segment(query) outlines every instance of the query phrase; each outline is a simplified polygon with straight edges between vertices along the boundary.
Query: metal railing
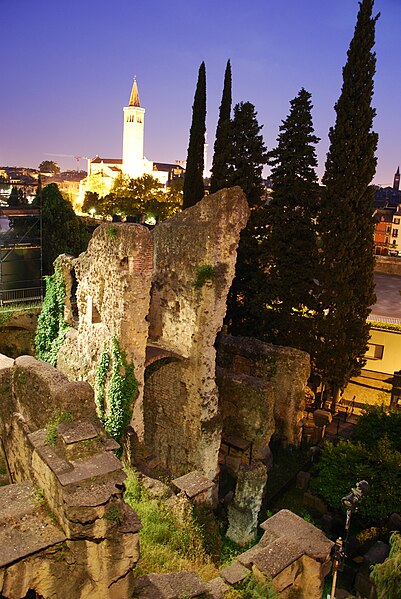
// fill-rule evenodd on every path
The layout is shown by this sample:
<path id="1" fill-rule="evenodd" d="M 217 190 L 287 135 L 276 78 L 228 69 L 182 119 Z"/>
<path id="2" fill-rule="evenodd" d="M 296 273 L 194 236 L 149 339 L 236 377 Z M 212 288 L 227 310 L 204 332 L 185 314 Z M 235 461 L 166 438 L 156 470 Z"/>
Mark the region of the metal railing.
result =
<path id="1" fill-rule="evenodd" d="M 31 288 L 25 288 L 10 290 L 0 290 L 0 306 L 18 303 L 22 303 L 40 301 L 43 299 L 43 291 L 42 287 L 33 287 Z"/>

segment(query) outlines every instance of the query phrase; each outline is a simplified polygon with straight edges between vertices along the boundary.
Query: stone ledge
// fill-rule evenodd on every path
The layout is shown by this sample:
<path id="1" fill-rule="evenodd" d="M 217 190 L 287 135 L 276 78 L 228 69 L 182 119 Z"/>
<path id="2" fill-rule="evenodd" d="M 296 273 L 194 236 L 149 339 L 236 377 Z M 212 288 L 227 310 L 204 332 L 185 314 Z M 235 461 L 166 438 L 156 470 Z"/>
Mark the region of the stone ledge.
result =
<path id="1" fill-rule="evenodd" d="M 202 472 L 198 471 L 194 471 L 185 475 L 173 480 L 172 483 L 180 490 L 185 492 L 185 493 L 190 499 L 214 487 L 214 483 L 207 478 Z"/>
<path id="2" fill-rule="evenodd" d="M 229 585 L 234 585 L 240 582 L 246 578 L 250 574 L 250 570 L 237 561 L 220 571 L 220 575 Z"/>

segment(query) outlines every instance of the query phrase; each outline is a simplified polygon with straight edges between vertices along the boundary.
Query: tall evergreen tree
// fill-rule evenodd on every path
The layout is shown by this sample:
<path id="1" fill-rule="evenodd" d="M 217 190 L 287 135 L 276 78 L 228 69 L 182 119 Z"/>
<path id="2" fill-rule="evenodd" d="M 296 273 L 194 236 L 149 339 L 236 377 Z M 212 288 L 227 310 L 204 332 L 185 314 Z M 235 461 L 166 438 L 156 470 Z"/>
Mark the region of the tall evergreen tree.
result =
<path id="1" fill-rule="evenodd" d="M 238 185 L 243 189 L 251 209 L 251 214 L 246 228 L 242 231 L 237 255 L 236 274 L 228 297 L 226 322 L 232 334 L 257 335 L 260 315 L 257 299 L 265 285 L 265 267 L 261 241 L 266 233 L 265 212 L 265 204 L 263 198 L 263 185 L 262 172 L 263 166 L 266 162 L 266 149 L 261 132 L 262 127 L 257 122 L 257 114 L 253 105 L 249 102 L 240 103 L 234 107 L 234 115 L 230 128 L 230 136 L 227 187 Z"/>
<path id="2" fill-rule="evenodd" d="M 75 256 L 86 249 L 89 240 L 89 236 L 83 223 L 75 213 L 70 203 L 64 199 L 57 185 L 53 183 L 43 188 L 42 193 L 42 223 L 43 239 L 42 243 L 43 249 L 43 274 L 52 274 L 53 270 L 53 262 L 58 255 L 64 253 L 71 254 Z"/>
<path id="3" fill-rule="evenodd" d="M 217 124 L 214 148 L 213 164 L 211 170 L 212 173 L 210 187 L 210 192 L 213 193 L 227 186 L 228 180 L 228 166 L 230 141 L 229 141 L 232 98 L 232 78 L 230 61 L 228 59 L 225 72 L 223 92 L 220 106 L 218 123 Z"/>
<path id="4" fill-rule="evenodd" d="M 326 187 L 320 220 L 322 240 L 322 300 L 326 315 L 322 323 L 322 336 L 324 340 L 318 364 L 325 380 L 331 387 L 335 403 L 340 388 L 344 386 L 351 377 L 359 373 L 365 362 L 364 357 L 369 337 L 369 327 L 366 320 L 375 299 L 373 273 L 374 269 L 373 218 L 373 190 L 370 184 L 375 173 L 376 163 L 375 152 L 379 136 L 371 130 L 375 111 L 371 105 L 374 85 L 373 80 L 376 64 L 375 54 L 372 50 L 375 42 L 375 27 L 378 16 L 372 17 L 374 0 L 361 0 L 354 35 L 349 48 L 347 62 L 343 70 L 343 84 L 341 94 L 336 106 L 336 123 L 329 133 L 330 144 L 323 181 Z"/>
<path id="5" fill-rule="evenodd" d="M 192 120 L 187 157 L 186 170 L 183 191 L 183 207 L 184 209 L 197 203 L 203 198 L 204 192 L 203 174 L 204 166 L 204 150 L 206 127 L 206 74 L 205 63 L 202 62 L 199 69 L 197 85 L 194 98 Z"/>
<path id="6" fill-rule="evenodd" d="M 289 115 L 280 127 L 277 147 L 269 155 L 272 172 L 273 196 L 266 210 L 269 231 L 266 243 L 267 266 L 268 270 L 267 284 L 262 293 L 261 331 L 266 339 L 275 343 L 304 349 L 313 355 L 315 346 L 314 321 L 319 309 L 318 290 L 316 277 L 319 263 L 317 241 L 316 220 L 318 209 L 318 184 L 315 169 L 317 165 L 315 145 L 320 140 L 314 134 L 311 112 L 311 94 L 302 88 L 299 93 L 290 103 L 291 107 Z"/>

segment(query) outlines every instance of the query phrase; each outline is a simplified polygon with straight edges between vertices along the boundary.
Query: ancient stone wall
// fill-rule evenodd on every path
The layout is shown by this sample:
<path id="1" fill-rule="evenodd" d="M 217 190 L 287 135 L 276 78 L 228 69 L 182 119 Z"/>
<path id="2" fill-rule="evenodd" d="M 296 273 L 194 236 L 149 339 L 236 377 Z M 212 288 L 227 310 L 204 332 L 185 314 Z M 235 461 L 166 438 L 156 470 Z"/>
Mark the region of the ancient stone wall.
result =
<path id="1" fill-rule="evenodd" d="M 128 597 L 133 583 L 132 571 L 139 557 L 139 519 L 122 498 L 124 475 L 121 463 L 112 452 L 119 446 L 107 436 L 96 415 L 92 389 L 87 382 L 72 382 L 50 365 L 25 355 L 15 360 L 0 355 L 0 434 L 13 484 L 0 488 L 0 595 L 11 599 L 24 598 L 29 589 L 46 598 L 66 599 L 71 597 L 71 588 L 76 599 L 84 599 L 96 596 L 100 599 Z"/>
<path id="2" fill-rule="evenodd" d="M 151 429 L 157 440 L 153 447 L 164 464 L 176 477 L 198 468 L 211 478 L 215 477 L 221 432 L 221 422 L 218 412 L 218 393 L 215 380 L 215 353 L 214 344 L 217 333 L 221 328 L 226 310 L 226 298 L 235 272 L 236 252 L 240 233 L 246 224 L 249 213 L 246 199 L 239 187 L 205 197 L 201 202 L 157 226 L 153 231 L 154 251 L 154 270 L 152 284 L 149 337 L 151 342 L 179 354 L 183 359 L 163 366 L 147 375 L 144 400 L 145 423 L 154 416 Z M 150 438 L 145 427 L 145 438 Z"/>
<path id="3" fill-rule="evenodd" d="M 24 310 L 20 310 L 14 311 L 10 305 L 10 311 L 4 311 L 0 316 L 0 353 L 8 356 L 14 358 L 21 355 L 34 355 L 34 340 L 37 324 L 37 318 L 41 308 L 32 308 Z"/>
<path id="4" fill-rule="evenodd" d="M 65 313 L 66 320 L 71 326 L 58 357 L 58 368 L 74 378 L 87 380 L 94 385 L 99 360 L 106 344 L 110 344 L 111 338 L 116 338 L 127 355 L 128 360 L 133 362 L 140 396 L 143 391 L 143 378 L 148 330 L 148 323 L 146 319 L 149 309 L 153 254 L 152 241 L 148 229 L 142 225 L 122 223 L 103 224 L 96 229 L 86 251 L 76 259 L 64 255 L 58 258 L 58 263 L 65 278 L 67 294 Z M 76 309 L 74 305 L 74 290 L 76 286 Z"/>
<path id="5" fill-rule="evenodd" d="M 375 272 L 376 272 L 401 276 L 401 259 L 396 257 L 386 256 L 375 256 Z"/>
<path id="6" fill-rule="evenodd" d="M 305 401 L 305 390 L 310 371 L 310 362 L 308 354 L 296 349 L 277 346 L 249 338 L 234 337 L 220 334 L 217 343 L 217 380 L 219 388 L 221 410 L 224 423 L 223 428 L 223 437 L 235 435 L 253 443 L 253 459 L 264 459 L 266 449 L 273 434 L 289 444 L 299 445 L 301 438 L 301 424 Z"/>

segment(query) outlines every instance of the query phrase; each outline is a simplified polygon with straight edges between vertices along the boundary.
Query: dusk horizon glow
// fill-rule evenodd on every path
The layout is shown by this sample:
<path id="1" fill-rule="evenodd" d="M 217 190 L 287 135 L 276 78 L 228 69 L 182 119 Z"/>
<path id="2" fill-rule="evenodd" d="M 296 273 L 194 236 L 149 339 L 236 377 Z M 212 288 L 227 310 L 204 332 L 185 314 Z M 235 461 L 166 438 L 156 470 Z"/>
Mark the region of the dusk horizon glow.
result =
<path id="1" fill-rule="evenodd" d="M 230 57 L 233 76 L 233 102 L 250 101 L 255 105 L 267 149 L 275 148 L 279 125 L 288 114 L 290 101 L 303 87 L 312 94 L 314 127 L 318 138 L 318 176 L 322 177 L 328 145 L 328 132 L 335 120 L 334 106 L 341 92 L 342 70 L 353 33 L 359 6 L 357 0 L 307 0 L 303 4 L 293 0 L 282 0 L 279 6 L 271 0 L 255 0 L 246 4 L 224 0 L 218 3 L 196 0 L 177 6 L 157 0 L 146 5 L 122 0 L 112 6 L 103 0 L 82 3 L 77 1 L 53 3 L 43 0 L 33 10 L 27 0 L 2 4 L 3 29 L 0 45 L 3 58 L 3 91 L 0 101 L 2 120 L 0 151 L 0 166 L 36 167 L 44 160 L 55 160 L 63 170 L 78 168 L 74 156 L 118 158 L 122 156 L 123 107 L 128 103 L 133 77 L 137 78 L 141 104 L 145 109 L 145 155 L 149 160 L 172 163 L 186 158 L 193 99 L 199 65 L 204 59 L 207 73 L 207 121 L 208 163 L 210 167 L 226 62 Z M 379 133 L 378 162 L 374 183 L 392 186 L 394 173 L 401 162 L 401 124 L 397 116 L 401 85 L 398 73 L 401 40 L 396 28 L 401 19 L 401 3 L 396 0 L 376 0 L 374 13 L 381 13 L 376 29 L 377 64 L 373 105 L 378 113 L 373 128 Z M 86 160 L 80 160 L 79 167 L 86 169 Z"/>

